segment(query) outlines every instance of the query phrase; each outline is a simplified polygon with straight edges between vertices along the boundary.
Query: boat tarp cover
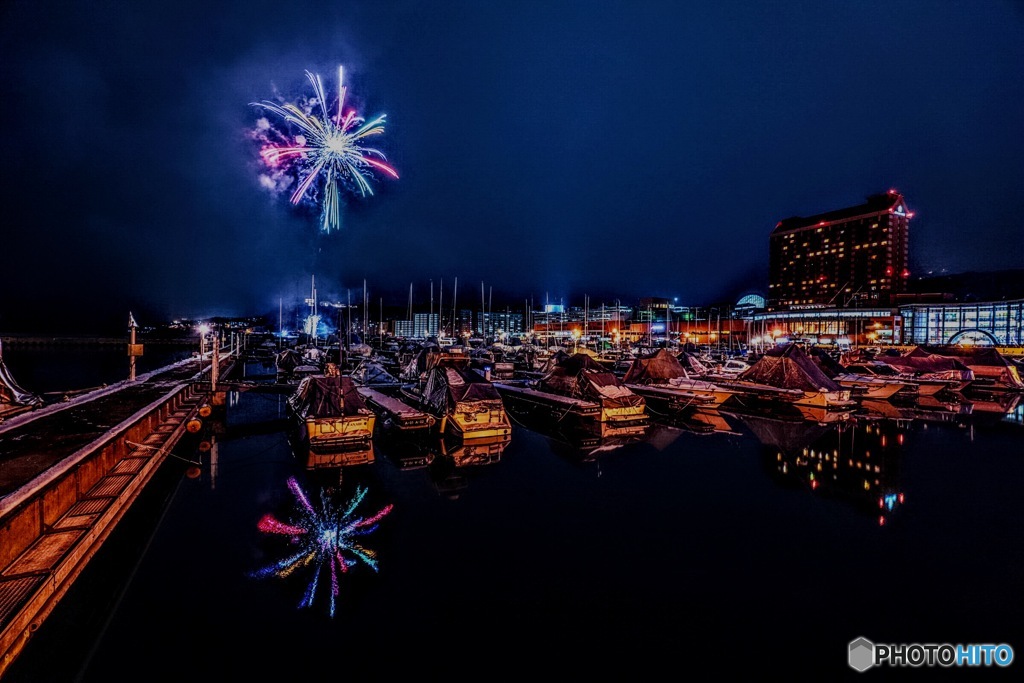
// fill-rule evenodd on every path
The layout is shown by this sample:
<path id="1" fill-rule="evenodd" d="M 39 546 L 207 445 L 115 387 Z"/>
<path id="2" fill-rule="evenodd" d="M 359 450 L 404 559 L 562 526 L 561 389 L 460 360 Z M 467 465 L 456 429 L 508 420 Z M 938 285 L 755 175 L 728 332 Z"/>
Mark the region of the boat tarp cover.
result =
<path id="1" fill-rule="evenodd" d="M 37 395 L 26 391 L 20 387 L 14 379 L 9 369 L 0 356 L 0 405 L 4 404 L 22 406 L 37 406 L 42 405 L 43 401 L 41 397 Z"/>
<path id="2" fill-rule="evenodd" d="M 543 373 L 550 373 L 552 371 L 572 356 L 562 349 L 557 349 L 544 363 L 540 370 Z"/>
<path id="3" fill-rule="evenodd" d="M 378 384 L 392 384 L 397 385 L 401 382 L 387 370 L 380 362 L 371 360 L 364 360 L 353 370 L 352 375 L 353 379 L 358 382 L 365 385 Z"/>
<path id="4" fill-rule="evenodd" d="M 480 404 L 478 408 L 503 406 L 503 402 L 497 389 L 487 380 L 474 370 L 457 364 L 441 363 L 428 371 L 423 393 L 423 401 L 439 414 L 447 414 L 469 404 Z"/>
<path id="5" fill-rule="evenodd" d="M 275 360 L 276 368 L 283 372 L 291 372 L 297 367 L 305 363 L 301 354 L 297 351 L 293 349 L 283 349 L 277 355 Z"/>
<path id="6" fill-rule="evenodd" d="M 988 379 L 1001 386 L 1016 389 L 1024 389 L 1024 382 L 1019 375 L 1018 368 L 1012 363 L 995 348 L 991 347 L 948 347 L 939 348 L 924 346 L 920 346 L 910 351 L 907 355 L 950 357 L 960 361 L 974 373 L 974 377 Z"/>
<path id="7" fill-rule="evenodd" d="M 686 370 L 678 358 L 666 349 L 660 349 L 654 353 L 634 358 L 623 378 L 623 382 L 627 384 L 667 384 L 671 379 L 688 378 Z"/>
<path id="8" fill-rule="evenodd" d="M 402 368 L 400 372 L 400 378 L 407 382 L 417 382 L 430 370 L 432 366 L 440 362 L 457 362 L 458 357 L 462 355 L 443 352 L 437 343 L 424 343 Z M 468 364 L 468 355 L 464 361 Z"/>
<path id="9" fill-rule="evenodd" d="M 812 347 L 809 351 L 811 358 L 826 375 L 833 379 L 838 375 L 844 373 L 845 369 L 842 364 L 826 351 L 816 347 Z"/>
<path id="10" fill-rule="evenodd" d="M 303 378 L 296 390 L 288 399 L 293 410 L 304 418 L 331 417 L 343 417 L 369 411 L 362 397 L 358 392 L 350 376 L 330 376 L 314 375 Z"/>
<path id="11" fill-rule="evenodd" d="M 610 407 L 622 407 L 643 405 L 644 401 L 642 397 L 634 393 L 612 372 L 591 356 L 579 353 L 570 356 L 537 382 L 540 390 L 583 400 L 598 402 Z"/>
<path id="12" fill-rule="evenodd" d="M 823 371 L 798 345 L 790 344 L 770 349 L 749 368 L 740 373 L 737 378 L 785 389 L 797 389 L 805 391 L 838 391 L 841 387 Z"/>
<path id="13" fill-rule="evenodd" d="M 974 375 L 971 369 L 958 359 L 950 356 L 931 354 L 919 347 L 915 348 L 905 354 L 898 356 L 892 356 L 885 354 L 881 354 L 875 359 L 895 368 L 902 373 L 909 374 L 922 379 L 947 379 L 968 381 L 974 379 Z"/>
<path id="14" fill-rule="evenodd" d="M 711 368 L 703 361 L 699 358 L 695 350 L 683 350 L 678 353 L 676 357 L 680 361 L 681 365 L 689 371 L 699 375 L 707 374 L 711 372 Z"/>

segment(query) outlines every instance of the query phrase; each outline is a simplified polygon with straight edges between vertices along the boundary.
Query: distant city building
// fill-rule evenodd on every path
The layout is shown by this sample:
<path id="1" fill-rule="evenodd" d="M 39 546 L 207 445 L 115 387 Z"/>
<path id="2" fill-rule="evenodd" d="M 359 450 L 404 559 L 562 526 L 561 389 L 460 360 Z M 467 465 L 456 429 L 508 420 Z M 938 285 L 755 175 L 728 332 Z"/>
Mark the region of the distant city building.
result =
<path id="1" fill-rule="evenodd" d="M 414 336 L 414 322 L 410 320 L 396 320 L 394 323 L 394 330 L 395 336 L 408 338 Z"/>
<path id="2" fill-rule="evenodd" d="M 891 189 L 888 193 L 869 196 L 863 204 L 806 217 L 791 217 L 778 222 L 769 239 L 769 294 L 767 303 L 769 310 L 834 307 L 895 305 L 895 295 L 906 291 L 909 277 L 909 220 L 914 214 L 908 210 L 903 194 Z"/>
<path id="3" fill-rule="evenodd" d="M 735 311 L 740 314 L 744 314 L 765 309 L 767 305 L 765 298 L 757 294 L 749 294 L 740 298 L 735 305 Z"/>
<path id="4" fill-rule="evenodd" d="M 414 313 L 413 330 L 413 336 L 419 338 L 425 338 L 431 336 L 437 336 L 439 327 L 439 315 L 435 313 Z"/>
<path id="5" fill-rule="evenodd" d="M 1024 325 L 1024 298 L 1010 301 L 937 304 L 912 304 L 899 307 L 904 327 L 904 343 L 933 345 L 954 344 L 1017 346 L 1024 344 L 1022 329 Z"/>
<path id="6" fill-rule="evenodd" d="M 523 333 L 523 313 L 495 312 L 486 313 L 478 312 L 476 329 L 478 333 L 482 334 L 486 337 L 493 337 L 501 333 L 513 336 L 517 336 Z"/>

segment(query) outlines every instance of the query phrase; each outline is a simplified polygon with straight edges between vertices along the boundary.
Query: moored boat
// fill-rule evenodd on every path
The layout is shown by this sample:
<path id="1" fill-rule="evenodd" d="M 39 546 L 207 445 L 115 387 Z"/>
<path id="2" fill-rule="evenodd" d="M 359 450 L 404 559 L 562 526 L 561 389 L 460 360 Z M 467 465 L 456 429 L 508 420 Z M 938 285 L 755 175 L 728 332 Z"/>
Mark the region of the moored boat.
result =
<path id="1" fill-rule="evenodd" d="M 371 462 L 374 458 L 372 439 L 376 416 L 366 405 L 351 378 L 337 374 L 320 374 L 302 378 L 295 392 L 286 400 L 295 425 L 299 444 L 306 457 L 306 468 L 311 470 L 323 467 L 333 467 Z"/>
<path id="2" fill-rule="evenodd" d="M 489 438 L 511 434 L 511 423 L 505 410 L 501 395 L 491 382 L 469 367 L 469 356 L 436 357 L 420 382 L 403 386 L 402 394 L 409 404 L 434 416 L 438 421 L 439 432 L 466 439 Z"/>
<path id="3" fill-rule="evenodd" d="M 593 415 L 594 420 L 607 426 L 630 427 L 645 427 L 649 420 L 645 399 L 625 385 L 622 380 L 588 354 L 576 353 L 558 363 L 532 386 L 538 391 L 597 405 L 597 411 Z"/>
<path id="4" fill-rule="evenodd" d="M 851 396 L 851 392 L 832 379 L 797 345 L 791 344 L 767 351 L 754 363 L 734 380 L 714 380 L 716 384 L 748 393 L 746 398 L 771 402 L 791 403 L 800 406 L 833 410 L 851 410 L 857 406 L 857 401 Z"/>
<path id="5" fill-rule="evenodd" d="M 704 405 L 719 406 L 732 397 L 742 392 L 717 385 L 713 382 L 692 377 L 676 356 L 666 349 L 660 349 L 653 353 L 635 358 L 622 378 L 623 384 L 639 395 L 643 396 L 648 403 L 658 405 L 661 410 L 673 412 L 695 406 Z"/>

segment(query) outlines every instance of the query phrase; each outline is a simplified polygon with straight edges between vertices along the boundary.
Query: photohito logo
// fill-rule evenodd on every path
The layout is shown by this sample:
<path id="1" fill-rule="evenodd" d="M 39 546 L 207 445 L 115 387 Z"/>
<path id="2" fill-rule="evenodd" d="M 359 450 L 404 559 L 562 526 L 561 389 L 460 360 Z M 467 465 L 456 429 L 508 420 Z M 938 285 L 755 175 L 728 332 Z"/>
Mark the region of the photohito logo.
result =
<path id="1" fill-rule="evenodd" d="M 959 666 L 991 666 L 1006 667 L 1012 663 L 1014 655 L 1012 647 L 1006 644 L 876 644 L 860 636 L 848 644 L 848 662 L 850 667 L 862 673 L 873 666 L 940 666 L 944 667 Z"/>

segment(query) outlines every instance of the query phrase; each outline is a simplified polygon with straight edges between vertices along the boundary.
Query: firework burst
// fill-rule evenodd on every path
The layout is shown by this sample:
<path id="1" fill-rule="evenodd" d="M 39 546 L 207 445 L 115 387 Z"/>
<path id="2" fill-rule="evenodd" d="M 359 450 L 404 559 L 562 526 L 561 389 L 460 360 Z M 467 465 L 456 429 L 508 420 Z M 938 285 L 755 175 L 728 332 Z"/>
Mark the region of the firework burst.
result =
<path id="1" fill-rule="evenodd" d="M 334 616 L 337 597 L 339 593 L 339 575 L 362 562 L 374 570 L 378 569 L 376 554 L 358 543 L 358 538 L 371 533 L 377 529 L 379 521 L 392 510 L 393 505 L 388 505 L 371 517 L 359 517 L 354 513 L 368 491 L 363 487 L 357 487 L 355 494 L 345 505 L 336 504 L 325 490 L 321 490 L 319 509 L 313 505 L 295 478 L 288 479 L 288 487 L 296 498 L 295 517 L 291 522 L 281 522 L 269 513 L 258 522 L 258 529 L 264 533 L 288 536 L 296 551 L 272 564 L 251 574 L 256 578 L 274 577 L 284 578 L 303 568 L 312 567 L 312 574 L 299 607 L 311 607 L 321 584 L 321 572 L 329 572 L 331 588 L 329 599 L 330 616 Z"/>
<path id="2" fill-rule="evenodd" d="M 385 113 L 366 121 L 353 110 L 345 111 L 346 88 L 343 78 L 343 67 L 339 66 L 338 75 L 339 95 L 333 113 L 329 108 L 320 76 L 307 71 L 306 75 L 313 87 L 313 96 L 301 98 L 293 103 L 278 103 L 267 101 L 252 104 L 277 116 L 282 128 L 276 128 L 265 116 L 259 119 L 252 134 L 261 144 L 260 155 L 268 170 L 260 178 L 261 185 L 273 191 L 285 192 L 294 185 L 290 199 L 293 206 L 305 201 L 319 205 L 321 213 L 320 228 L 328 233 L 341 227 L 342 190 L 362 196 L 373 195 L 371 181 L 378 172 L 397 180 L 398 172 L 389 165 L 384 152 L 364 145 L 368 139 L 384 133 Z"/>

